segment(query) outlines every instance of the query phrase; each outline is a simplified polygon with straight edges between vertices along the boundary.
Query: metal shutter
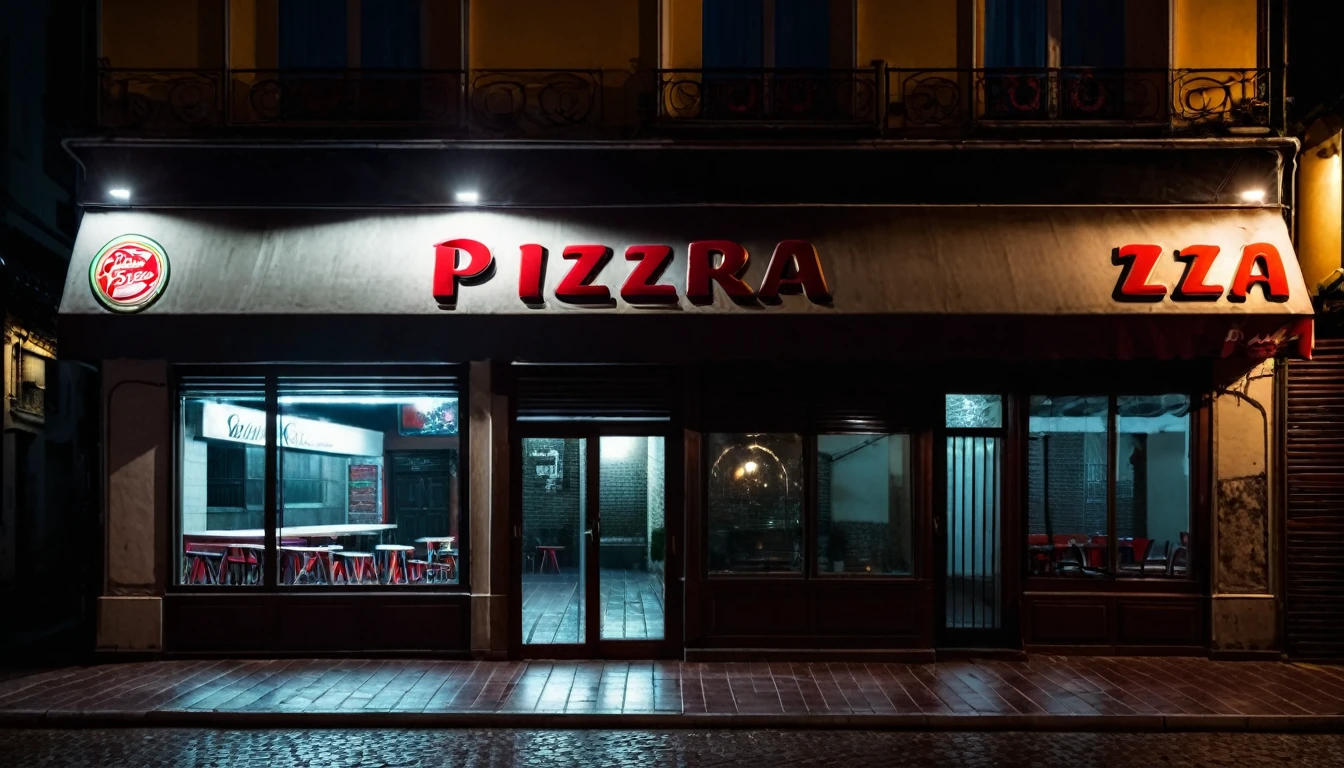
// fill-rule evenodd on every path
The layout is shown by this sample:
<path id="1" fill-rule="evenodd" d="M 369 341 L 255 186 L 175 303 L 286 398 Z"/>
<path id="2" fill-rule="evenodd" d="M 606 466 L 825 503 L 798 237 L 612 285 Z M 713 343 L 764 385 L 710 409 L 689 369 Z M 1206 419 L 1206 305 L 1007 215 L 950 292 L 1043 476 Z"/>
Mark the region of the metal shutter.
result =
<path id="1" fill-rule="evenodd" d="M 1344 658 L 1344 339 L 1318 339 L 1313 361 L 1291 361 L 1287 370 L 1286 463 L 1287 502 L 1286 519 L 1286 641 L 1288 654 L 1300 658 Z"/>
<path id="2" fill-rule="evenodd" d="M 521 421 L 557 421 L 580 420 L 616 421 L 624 420 L 669 421 L 676 415 L 681 389 L 676 369 L 668 366 L 620 365 L 565 365 L 513 364 L 512 369 L 517 419 Z"/>

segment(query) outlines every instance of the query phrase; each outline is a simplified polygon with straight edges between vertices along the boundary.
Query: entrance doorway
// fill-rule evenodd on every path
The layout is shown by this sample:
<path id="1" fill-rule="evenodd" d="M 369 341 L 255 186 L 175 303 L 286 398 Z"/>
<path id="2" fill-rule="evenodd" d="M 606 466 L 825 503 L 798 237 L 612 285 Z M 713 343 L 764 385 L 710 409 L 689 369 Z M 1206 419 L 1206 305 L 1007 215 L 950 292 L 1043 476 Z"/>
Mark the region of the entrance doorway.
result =
<path id="1" fill-rule="evenodd" d="M 939 588 L 937 597 L 938 645 L 944 648 L 996 648 L 1008 645 L 1014 612 L 1005 597 L 1003 556 L 1008 538 L 1004 526 L 1005 442 L 1002 399 L 997 396 L 971 395 L 948 395 L 945 444 L 939 451 L 942 467 L 935 481 L 941 485 L 941 499 L 935 510 L 935 555 Z"/>
<path id="2" fill-rule="evenodd" d="M 653 658 L 674 655 L 680 650 L 679 591 L 668 587 L 680 570 L 674 561 L 675 541 L 667 532 L 679 530 L 680 514 L 668 500 L 668 437 L 660 434 L 556 433 L 520 438 L 517 471 L 515 582 L 518 586 L 514 621 L 516 641 L 523 657 L 598 657 Z"/>

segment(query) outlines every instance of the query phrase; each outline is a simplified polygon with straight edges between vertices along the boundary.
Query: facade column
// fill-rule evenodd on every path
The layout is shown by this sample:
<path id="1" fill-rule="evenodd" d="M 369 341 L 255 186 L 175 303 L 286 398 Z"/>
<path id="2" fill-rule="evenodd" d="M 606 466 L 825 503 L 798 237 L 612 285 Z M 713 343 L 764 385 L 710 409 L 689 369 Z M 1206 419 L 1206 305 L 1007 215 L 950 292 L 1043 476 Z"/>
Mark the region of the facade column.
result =
<path id="1" fill-rule="evenodd" d="M 1213 443 L 1215 486 L 1213 493 L 1211 579 L 1211 650 L 1215 652 L 1240 653 L 1271 652 L 1279 648 L 1277 543 L 1277 504 L 1271 489 L 1278 480 L 1273 474 L 1275 363 L 1270 359 L 1215 395 L 1213 406 Z"/>
<path id="2" fill-rule="evenodd" d="M 508 653 L 509 525 L 509 476 L 508 407 L 507 395 L 496 391 L 501 379 L 494 375 L 491 361 L 472 361 L 469 366 L 468 403 L 469 432 L 468 469 L 470 480 L 469 514 L 470 518 L 471 648 L 476 658 L 503 659 Z"/>
<path id="3" fill-rule="evenodd" d="M 104 510 L 106 523 L 105 584 L 97 609 L 97 649 L 101 652 L 152 652 L 162 650 L 162 602 L 167 580 L 169 514 L 172 510 L 170 472 L 172 410 L 169 394 L 168 367 L 165 361 L 117 360 L 103 362 L 102 393 L 106 478 Z"/>

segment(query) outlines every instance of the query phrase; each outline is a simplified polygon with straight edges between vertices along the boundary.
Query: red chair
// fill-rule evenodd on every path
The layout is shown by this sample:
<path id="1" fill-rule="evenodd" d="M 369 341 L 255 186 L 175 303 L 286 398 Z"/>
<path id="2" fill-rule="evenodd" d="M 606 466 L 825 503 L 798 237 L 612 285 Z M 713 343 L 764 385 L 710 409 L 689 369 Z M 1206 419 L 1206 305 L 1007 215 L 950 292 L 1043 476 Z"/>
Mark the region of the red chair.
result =
<path id="1" fill-rule="evenodd" d="M 1108 537 L 1104 535 L 1092 536 L 1088 543 L 1093 546 L 1087 547 L 1088 563 L 1089 567 L 1097 569 L 1103 569 L 1108 559 L 1109 550 L 1108 547 Z"/>
<path id="2" fill-rule="evenodd" d="M 1120 543 L 1120 571 L 1134 573 L 1143 574 L 1144 565 L 1149 557 L 1154 543 L 1153 539 L 1136 537 L 1131 539 L 1122 539 Z"/>

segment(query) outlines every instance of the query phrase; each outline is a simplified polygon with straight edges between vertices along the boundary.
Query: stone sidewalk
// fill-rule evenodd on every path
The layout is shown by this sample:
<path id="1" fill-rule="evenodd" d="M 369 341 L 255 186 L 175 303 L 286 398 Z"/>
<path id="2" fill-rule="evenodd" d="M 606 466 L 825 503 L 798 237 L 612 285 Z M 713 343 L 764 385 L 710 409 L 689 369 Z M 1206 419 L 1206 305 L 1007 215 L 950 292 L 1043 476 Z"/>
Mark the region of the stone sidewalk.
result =
<path id="1" fill-rule="evenodd" d="M 819 662 L 815 663 L 557 662 L 495 662 L 344 659 L 163 661 L 66 668 L 0 680 L 0 727 L 189 726 L 225 728 L 404 727 L 712 728 L 717 727 L 1102 731 L 1214 730 L 1311 731 L 1344 732 L 1344 667 L 1268 662 L 1215 662 L 1200 658 L 1035 657 L 1023 662 L 972 660 L 920 664 Z"/>

